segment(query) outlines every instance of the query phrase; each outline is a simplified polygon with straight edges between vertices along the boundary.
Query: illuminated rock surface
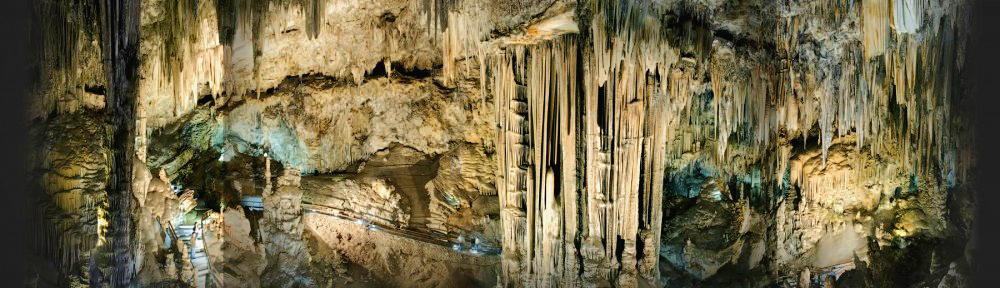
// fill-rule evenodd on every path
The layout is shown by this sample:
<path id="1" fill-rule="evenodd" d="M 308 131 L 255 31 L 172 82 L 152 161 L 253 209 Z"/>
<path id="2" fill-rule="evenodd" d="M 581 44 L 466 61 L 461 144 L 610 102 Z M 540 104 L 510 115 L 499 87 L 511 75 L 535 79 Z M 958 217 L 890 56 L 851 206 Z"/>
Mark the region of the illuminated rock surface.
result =
<path id="1" fill-rule="evenodd" d="M 107 286 L 115 277 L 115 257 L 107 227 L 122 220 L 111 200 L 129 201 L 131 282 L 140 286 L 321 287 L 776 287 L 838 287 L 963 286 L 975 260 L 972 229 L 976 205 L 971 176 L 976 166 L 971 116 L 961 112 L 973 104 L 966 79 L 969 4 L 961 0 L 825 1 L 693 1 L 267 0 L 138 0 L 139 64 L 137 83 L 107 83 L 104 11 L 97 3 L 51 0 L 36 4 L 37 82 L 29 106 L 33 200 L 36 204 L 30 284 L 41 286 Z M 111 87 L 134 86 L 134 144 L 129 199 L 119 199 L 108 183 L 126 167 L 113 166 L 111 139 Z"/>

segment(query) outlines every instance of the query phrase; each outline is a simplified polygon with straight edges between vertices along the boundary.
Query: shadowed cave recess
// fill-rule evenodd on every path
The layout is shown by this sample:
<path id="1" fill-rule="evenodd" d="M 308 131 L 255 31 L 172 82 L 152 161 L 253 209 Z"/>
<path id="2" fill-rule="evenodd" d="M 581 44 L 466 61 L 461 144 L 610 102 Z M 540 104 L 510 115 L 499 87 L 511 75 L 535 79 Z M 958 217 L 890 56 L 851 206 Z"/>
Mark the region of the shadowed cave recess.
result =
<path id="1" fill-rule="evenodd" d="M 975 261 L 975 139 L 966 53 L 970 37 L 969 0 L 646 0 L 642 1 L 556 0 L 38 0 L 33 3 L 30 132 L 31 242 L 27 287 L 966 287 Z"/>

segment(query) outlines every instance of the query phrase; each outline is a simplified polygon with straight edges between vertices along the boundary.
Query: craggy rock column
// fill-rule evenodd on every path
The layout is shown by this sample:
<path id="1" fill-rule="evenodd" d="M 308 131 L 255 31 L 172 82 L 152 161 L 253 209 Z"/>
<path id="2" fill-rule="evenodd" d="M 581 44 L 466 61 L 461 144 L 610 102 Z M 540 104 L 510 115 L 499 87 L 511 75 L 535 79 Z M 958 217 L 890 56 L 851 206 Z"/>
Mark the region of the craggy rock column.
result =
<path id="1" fill-rule="evenodd" d="M 136 102 L 139 61 L 139 32 L 140 0 L 105 0 L 103 4 L 105 31 L 104 35 L 105 61 L 108 72 L 109 93 L 106 97 L 111 150 L 110 177 L 108 188 L 110 202 L 111 226 L 110 224 L 111 245 L 114 255 L 111 283 L 113 287 L 127 287 L 131 285 L 134 273 L 132 249 L 132 224 L 131 209 L 132 162 L 134 157 Z"/>
<path id="2" fill-rule="evenodd" d="M 663 93 L 654 93 L 647 105 L 646 116 L 648 121 L 645 132 L 643 167 L 642 180 L 644 184 L 643 192 L 646 197 L 640 207 L 643 216 L 641 224 L 643 228 L 640 234 L 645 245 L 643 255 L 660 255 L 660 244 L 663 213 L 662 207 L 664 190 L 666 139 L 667 131 L 664 114 L 667 108 L 665 104 L 667 96 Z M 639 273 L 651 283 L 658 283 L 660 276 L 658 262 L 659 256 L 645 257 L 639 265 Z"/>
<path id="3" fill-rule="evenodd" d="M 303 226 L 301 202 L 303 192 L 300 188 L 300 171 L 293 168 L 286 168 L 283 173 L 277 180 L 278 188 L 272 192 L 269 185 L 263 195 L 264 215 L 260 225 L 262 238 L 266 239 L 265 248 L 267 263 L 262 280 L 262 285 L 268 287 L 282 286 L 287 287 L 293 284 L 305 286 L 313 286 L 312 280 L 301 275 L 307 275 L 308 265 L 308 257 L 306 248 L 302 239 Z M 268 168 L 267 175 L 271 174 Z"/>
<path id="4" fill-rule="evenodd" d="M 515 277 L 520 276 L 522 254 L 524 242 L 521 238 L 524 233 L 525 218 L 523 198 L 526 188 L 527 171 L 524 167 L 528 164 L 524 156 L 526 151 L 524 126 L 526 110 L 522 91 L 521 86 L 514 84 L 514 74 L 511 54 L 504 54 L 502 59 L 498 59 L 492 64 L 494 97 L 498 111 L 496 112 L 498 128 L 497 139 L 498 167 L 497 186 L 501 211 L 500 215 L 503 234 L 502 239 L 503 256 L 502 263 L 501 283 L 514 283 L 519 282 Z"/>

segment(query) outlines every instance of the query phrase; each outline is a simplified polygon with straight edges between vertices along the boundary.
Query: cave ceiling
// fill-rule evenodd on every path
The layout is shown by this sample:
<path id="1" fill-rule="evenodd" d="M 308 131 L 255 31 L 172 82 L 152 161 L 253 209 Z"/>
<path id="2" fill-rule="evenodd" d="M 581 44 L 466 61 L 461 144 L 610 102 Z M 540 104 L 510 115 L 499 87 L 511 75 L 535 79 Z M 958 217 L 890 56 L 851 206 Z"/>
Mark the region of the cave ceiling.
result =
<path id="1" fill-rule="evenodd" d="M 145 0 L 114 1 L 41 0 L 33 4 L 32 59 L 35 82 L 26 110 L 30 123 L 30 183 L 35 186 L 30 287 L 343 287 L 965 287 L 973 258 L 975 139 L 966 69 L 970 4 L 963 0 L 724 1 L 720 0 L 588 1 L 548 0 Z"/>

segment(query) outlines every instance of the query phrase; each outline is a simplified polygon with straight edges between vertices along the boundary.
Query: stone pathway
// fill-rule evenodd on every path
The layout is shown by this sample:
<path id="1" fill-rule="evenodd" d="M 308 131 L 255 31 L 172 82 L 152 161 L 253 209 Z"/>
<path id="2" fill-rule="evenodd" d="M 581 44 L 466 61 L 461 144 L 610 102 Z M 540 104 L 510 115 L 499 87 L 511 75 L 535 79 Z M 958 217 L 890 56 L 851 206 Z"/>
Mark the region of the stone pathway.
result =
<path id="1" fill-rule="evenodd" d="M 210 277 L 210 271 L 209 264 L 205 248 L 203 237 L 203 230 L 201 224 L 201 211 L 191 211 L 199 215 L 192 221 L 185 221 L 177 226 L 176 232 L 179 238 L 188 248 L 192 265 L 194 268 L 198 287 L 206 287 L 208 277 Z"/>

